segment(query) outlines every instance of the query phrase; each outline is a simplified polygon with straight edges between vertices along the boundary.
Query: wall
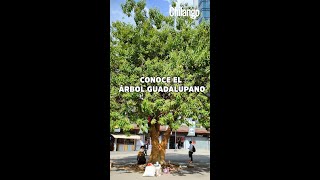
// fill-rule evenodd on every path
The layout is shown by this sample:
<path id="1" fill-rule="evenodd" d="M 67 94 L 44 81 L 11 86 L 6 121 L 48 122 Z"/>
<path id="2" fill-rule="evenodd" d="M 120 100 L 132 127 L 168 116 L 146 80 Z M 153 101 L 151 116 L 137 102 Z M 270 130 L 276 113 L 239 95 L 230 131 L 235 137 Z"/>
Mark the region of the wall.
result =
<path id="1" fill-rule="evenodd" d="M 192 137 L 186 136 L 188 137 L 185 137 L 184 145 L 184 149 L 188 149 L 190 145 L 189 142 L 189 141 L 193 141 L 192 140 L 193 137 Z"/>
<path id="2" fill-rule="evenodd" d="M 143 145 L 140 143 L 140 141 L 141 140 L 144 144 L 145 143 L 144 139 L 145 141 L 145 136 L 144 135 L 140 135 L 139 134 L 140 138 L 140 140 L 138 140 L 136 140 L 136 146 L 135 150 L 137 151 L 141 149 L 139 148 Z"/>
<path id="3" fill-rule="evenodd" d="M 134 145 L 130 145 L 118 144 L 118 151 L 134 151 L 134 147 L 135 149 Z"/>
<path id="4" fill-rule="evenodd" d="M 118 137 L 117 142 L 117 149 L 115 150 L 120 151 L 134 151 L 135 149 L 136 140 L 134 139 L 124 139 L 120 138 L 120 140 Z"/>
<path id="5" fill-rule="evenodd" d="M 196 149 L 207 150 L 211 149 L 209 147 L 209 142 L 207 137 L 194 137 L 193 140 L 195 141 L 195 145 Z"/>
<path id="6" fill-rule="evenodd" d="M 114 142 L 114 147 L 113 151 L 117 151 L 117 137 Z"/>
<path id="7" fill-rule="evenodd" d="M 207 137 L 186 137 L 186 139 L 184 143 L 184 149 L 188 149 L 189 147 L 189 141 L 191 141 L 195 142 L 195 146 L 196 150 L 210 150 L 210 142 L 209 142 Z"/>

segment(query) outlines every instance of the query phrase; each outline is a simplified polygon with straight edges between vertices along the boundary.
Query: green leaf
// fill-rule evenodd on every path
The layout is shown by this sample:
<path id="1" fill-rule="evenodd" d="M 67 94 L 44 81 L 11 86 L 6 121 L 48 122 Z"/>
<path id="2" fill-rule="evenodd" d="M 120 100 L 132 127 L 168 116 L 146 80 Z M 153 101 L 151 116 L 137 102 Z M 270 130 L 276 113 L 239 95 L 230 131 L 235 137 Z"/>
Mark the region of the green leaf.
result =
<path id="1" fill-rule="evenodd" d="M 125 132 L 130 132 L 133 128 L 132 124 L 138 124 L 141 130 L 145 132 L 149 129 L 147 120 L 149 116 L 155 117 L 159 117 L 159 123 L 163 125 L 169 124 L 172 128 L 179 128 L 184 121 L 184 118 L 192 117 L 199 120 L 199 124 L 205 127 L 210 127 L 210 100 L 205 94 L 210 91 L 210 24 L 204 23 L 192 27 L 192 20 L 187 17 L 177 17 L 177 30 L 175 30 L 173 17 L 163 15 L 158 9 L 150 8 L 148 16 L 145 11 L 146 1 L 127 0 L 121 6 L 123 13 L 129 17 L 133 16 L 135 23 L 134 25 L 118 21 L 112 23 L 110 30 L 110 63 L 110 76 L 110 132 L 115 128 L 120 128 Z M 206 86 L 205 93 L 197 93 L 181 92 L 177 93 L 171 92 L 169 93 L 149 92 L 145 89 L 149 86 Z M 181 84 L 165 83 L 140 83 L 140 77 L 180 77 L 183 82 Z M 119 92 L 120 86 L 142 86 L 145 92 Z M 156 120 L 152 119 L 151 124 L 155 124 Z"/>

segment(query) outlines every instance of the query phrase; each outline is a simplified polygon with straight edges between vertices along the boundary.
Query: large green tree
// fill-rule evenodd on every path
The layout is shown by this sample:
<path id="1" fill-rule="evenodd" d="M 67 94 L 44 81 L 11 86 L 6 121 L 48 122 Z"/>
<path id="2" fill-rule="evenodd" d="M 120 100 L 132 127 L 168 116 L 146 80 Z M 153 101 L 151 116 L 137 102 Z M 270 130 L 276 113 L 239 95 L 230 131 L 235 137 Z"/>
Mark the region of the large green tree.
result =
<path id="1" fill-rule="evenodd" d="M 111 133 L 116 128 L 120 128 L 127 133 L 133 128 L 132 124 L 136 124 L 145 132 L 149 131 L 151 138 L 152 149 L 149 162 L 156 162 L 165 163 L 165 151 L 171 131 L 178 129 L 184 123 L 188 124 L 185 118 L 192 118 L 205 127 L 210 127 L 210 103 L 208 95 L 210 92 L 210 27 L 208 23 L 202 23 L 196 26 L 190 17 L 176 17 L 176 24 L 174 17 L 162 15 L 158 9 L 149 9 L 148 14 L 145 7 L 147 2 L 143 1 L 126 0 L 126 3 L 121 5 L 124 13 L 128 16 L 133 16 L 136 24 L 129 24 L 118 21 L 112 23 L 110 37 L 110 55 L 111 59 L 110 66 L 111 83 L 110 106 L 110 121 Z M 182 86 L 206 86 L 205 92 L 150 92 L 146 91 L 147 86 L 178 86 L 178 84 L 166 83 L 146 84 L 139 81 L 140 77 L 180 77 L 182 81 Z M 120 86 L 144 86 L 145 92 L 119 92 Z M 161 142 L 159 142 L 160 130 L 160 125 L 168 125 Z M 152 122 L 147 122 L 149 118 Z"/>

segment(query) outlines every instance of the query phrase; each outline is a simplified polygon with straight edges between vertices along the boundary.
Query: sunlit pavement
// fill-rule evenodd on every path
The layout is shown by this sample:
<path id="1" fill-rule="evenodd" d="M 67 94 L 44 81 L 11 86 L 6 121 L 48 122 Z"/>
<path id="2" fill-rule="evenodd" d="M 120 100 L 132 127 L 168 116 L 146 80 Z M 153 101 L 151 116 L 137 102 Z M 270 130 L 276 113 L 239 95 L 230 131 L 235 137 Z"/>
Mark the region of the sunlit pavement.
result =
<path id="1" fill-rule="evenodd" d="M 189 159 L 188 154 L 188 150 L 183 149 L 175 150 L 171 149 L 166 151 L 166 161 L 170 161 L 171 163 L 178 164 L 182 167 L 180 171 L 175 173 L 165 174 L 159 177 L 153 177 L 156 178 L 163 178 L 167 179 L 174 178 L 175 180 L 184 179 L 196 179 L 200 178 L 209 179 L 210 177 L 210 151 L 200 150 L 193 154 L 193 159 L 192 168 L 187 167 Z M 136 164 L 136 158 L 138 151 L 128 152 L 123 152 L 115 151 L 117 152 L 112 151 L 110 154 L 110 159 L 113 163 L 114 161 L 114 165 L 111 169 L 110 174 L 110 178 L 113 180 L 124 178 L 136 179 L 151 178 L 149 177 L 142 177 L 142 173 L 132 172 L 119 169 L 118 167 L 125 164 L 127 165 L 132 164 Z M 151 151 L 152 150 L 148 150 L 148 155 L 150 155 Z M 147 156 L 147 161 L 150 156 Z"/>

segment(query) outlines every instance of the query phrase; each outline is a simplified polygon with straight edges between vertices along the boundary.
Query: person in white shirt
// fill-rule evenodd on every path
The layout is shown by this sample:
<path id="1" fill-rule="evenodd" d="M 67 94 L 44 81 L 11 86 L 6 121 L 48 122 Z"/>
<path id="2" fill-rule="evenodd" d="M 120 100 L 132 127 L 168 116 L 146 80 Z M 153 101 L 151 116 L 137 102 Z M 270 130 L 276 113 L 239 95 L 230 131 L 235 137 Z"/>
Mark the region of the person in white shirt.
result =
<path id="1" fill-rule="evenodd" d="M 193 148 L 192 141 L 189 141 L 190 145 L 188 149 L 189 149 L 189 157 L 192 159 L 188 162 L 191 163 L 193 162 L 193 155 L 192 157 L 193 153 Z"/>
<path id="2" fill-rule="evenodd" d="M 146 141 L 144 147 L 145 152 L 145 156 L 147 156 L 148 145 L 149 145 L 148 141 Z"/>

